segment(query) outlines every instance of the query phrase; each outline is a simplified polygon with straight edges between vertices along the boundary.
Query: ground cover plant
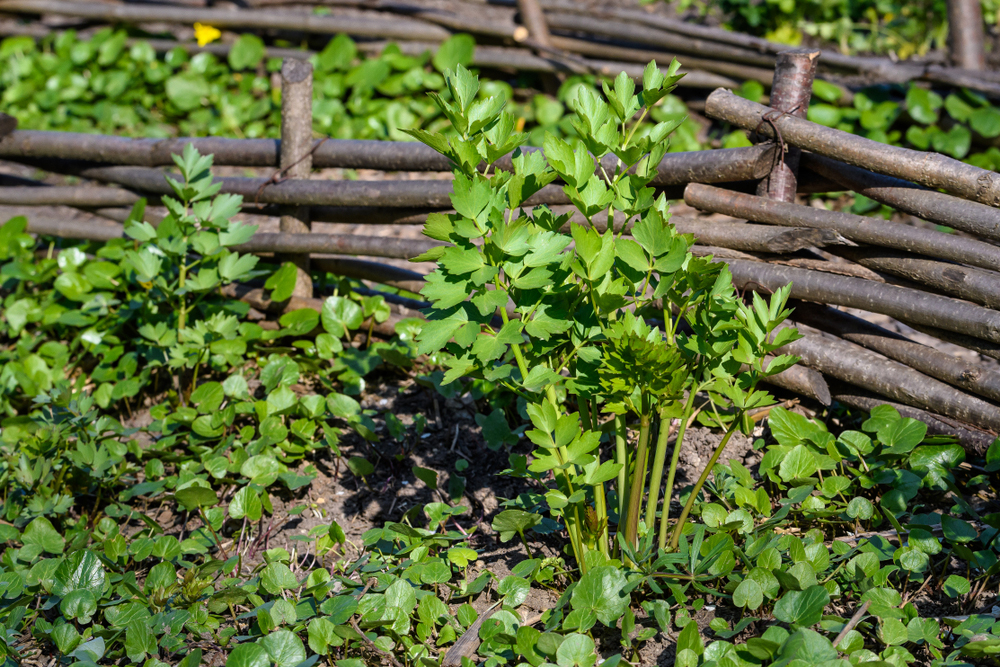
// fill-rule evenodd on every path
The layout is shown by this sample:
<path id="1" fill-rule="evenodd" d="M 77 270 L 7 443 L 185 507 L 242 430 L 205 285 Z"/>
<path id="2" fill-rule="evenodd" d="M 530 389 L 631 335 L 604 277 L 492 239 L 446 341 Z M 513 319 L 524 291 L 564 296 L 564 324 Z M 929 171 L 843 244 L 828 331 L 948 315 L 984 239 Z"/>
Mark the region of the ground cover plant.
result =
<path id="1" fill-rule="evenodd" d="M 264 667 L 473 664 L 578 667 L 627 664 L 736 665 L 972 664 L 1000 653 L 996 600 L 1000 514 L 994 487 L 1000 443 L 981 461 L 966 461 L 962 447 L 883 406 L 864 418 L 836 409 L 819 422 L 783 408 L 757 386 L 764 358 L 796 335 L 785 327 L 785 289 L 765 298 L 737 295 L 723 266 L 689 253 L 692 240 L 669 225 L 669 206 L 646 186 L 680 119 L 657 118 L 656 106 L 678 80 L 676 63 L 662 71 L 652 63 L 638 88 L 624 75 L 599 89 L 577 85 L 566 119 L 573 132 L 545 135 L 545 153 L 518 153 L 510 174 L 486 165 L 528 141 L 502 95 L 490 95 L 463 66 L 445 72 L 433 103 L 453 131 L 412 130 L 455 162 L 454 214 L 431 216 L 425 233 L 448 244 L 431 252 L 439 264 L 422 295 L 433 303 L 425 320 L 402 320 L 389 341 L 371 338 L 368 325 L 389 316 L 385 295 L 363 293 L 334 275 L 313 276 L 325 299 L 322 312 L 298 309 L 266 328 L 219 288 L 235 281 L 266 286 L 277 302 L 291 294 L 295 273 L 229 250 L 255 232 L 231 220 L 241 203 L 210 183 L 211 158 L 190 150 L 179 156 L 168 218 L 155 229 L 142 221 L 141 204 L 125 226 L 128 238 L 103 244 L 32 238 L 22 217 L 0 226 L 0 393 L 0 541 L 0 647 L 7 661 L 45 664 Z M 360 529 L 323 511 L 313 481 L 342 475 L 341 488 L 383 497 L 419 485 L 420 501 Z M 457 440 L 425 440 L 438 397 L 475 408 L 480 435 L 468 460 L 455 454 Z M 412 421 L 370 399 L 379 377 L 436 394 Z M 558 177 L 584 223 L 519 204 Z M 693 475 L 677 464 L 699 423 L 720 434 Z M 465 486 L 476 474 L 511 491 L 479 517 Z M 276 526 L 294 516 L 311 516 L 309 528 L 277 544 Z M 731 458 L 729 444 L 748 435 L 758 459 Z M 441 449 L 434 468 L 417 461 L 427 441 Z M 594 158 L 612 154 L 621 162 L 612 173 L 596 167 Z M 615 210 L 628 216 L 631 232 L 611 225 Z M 503 566 L 483 559 L 504 547 Z M 778 356 L 768 374 L 795 361 Z"/>

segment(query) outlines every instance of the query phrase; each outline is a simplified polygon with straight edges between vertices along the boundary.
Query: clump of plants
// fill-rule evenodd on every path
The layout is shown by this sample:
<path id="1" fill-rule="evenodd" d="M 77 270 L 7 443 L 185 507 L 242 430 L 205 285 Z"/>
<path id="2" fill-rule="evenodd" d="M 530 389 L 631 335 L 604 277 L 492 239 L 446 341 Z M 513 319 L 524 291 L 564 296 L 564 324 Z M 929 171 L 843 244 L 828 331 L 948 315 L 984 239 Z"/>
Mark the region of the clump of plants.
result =
<path id="1" fill-rule="evenodd" d="M 524 456 L 512 458 L 514 473 L 557 483 L 544 496 L 550 515 L 564 522 L 579 568 L 585 573 L 617 553 L 619 545 L 635 548 L 641 534 L 656 532 L 660 548 L 677 549 L 692 507 L 710 471 L 734 432 L 750 429 L 749 411 L 772 404 L 772 396 L 755 388 L 760 378 L 787 368 L 795 359 L 778 356 L 765 371 L 762 360 L 797 335 L 792 328 L 775 331 L 786 316 L 787 289 L 777 291 L 768 302 L 755 294 L 752 306 L 741 302 L 723 265 L 691 254 L 692 237 L 678 234 L 671 224 L 667 201 L 648 185 L 679 121 L 640 125 L 653 106 L 673 89 L 680 77 L 676 60 L 664 73 L 652 62 L 644 71 L 641 92 L 624 72 L 600 94 L 581 87 L 574 103 L 576 140 L 547 137 L 544 152 L 520 150 L 525 140 L 499 98 L 477 99 L 478 79 L 462 67 L 446 75 L 449 97 L 432 95 L 457 132 L 453 137 L 413 130 L 412 134 L 454 162 L 454 213 L 429 216 L 424 234 L 446 243 L 417 259 L 439 262 L 422 293 L 433 304 L 418 339 L 419 353 L 443 352 L 444 384 L 472 374 L 503 386 L 518 397 L 518 408 L 532 423 L 526 434 L 536 446 L 529 465 Z M 697 411 L 708 410 L 727 431 L 675 524 L 670 523 L 669 501 L 685 428 Z M 546 207 L 522 208 L 528 197 L 558 178 L 577 212 L 558 215 Z M 660 495 L 672 421 L 680 423 L 661 509 Z M 513 151 L 513 170 L 495 168 L 495 160 Z M 601 442 L 615 443 L 613 457 L 603 460 Z M 698 401 L 703 391 L 711 398 L 706 406 Z M 629 425 L 638 425 L 638 437 L 630 436 Z"/>

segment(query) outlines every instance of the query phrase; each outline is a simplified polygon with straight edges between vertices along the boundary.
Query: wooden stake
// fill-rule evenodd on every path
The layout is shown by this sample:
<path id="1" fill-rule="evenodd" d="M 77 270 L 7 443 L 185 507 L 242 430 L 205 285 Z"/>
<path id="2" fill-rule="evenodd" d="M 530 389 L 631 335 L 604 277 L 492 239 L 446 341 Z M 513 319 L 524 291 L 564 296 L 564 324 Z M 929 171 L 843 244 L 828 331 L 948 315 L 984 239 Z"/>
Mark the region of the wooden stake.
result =
<path id="1" fill-rule="evenodd" d="M 952 63 L 955 67 L 970 70 L 981 71 L 986 69 L 984 32 L 983 19 L 980 0 L 948 0 L 949 41 L 949 50 Z"/>
<path id="2" fill-rule="evenodd" d="M 805 118 L 811 96 L 812 86 L 820 51 L 809 49 L 797 49 L 782 52 L 778 54 L 770 99 L 770 103 L 775 115 L 789 115 L 801 118 Z M 779 159 L 769 175 L 758 186 L 757 195 L 789 202 L 795 201 L 798 170 L 801 150 L 790 145 L 784 152 L 783 160 Z"/>
<path id="3" fill-rule="evenodd" d="M 294 59 L 284 59 L 281 70 L 282 92 L 282 112 L 280 164 L 282 177 L 297 179 L 308 179 L 312 169 L 312 64 Z M 280 231 L 284 233 L 305 234 L 311 231 L 309 208 L 305 206 L 289 206 L 280 218 Z M 299 269 L 293 296 L 305 298 L 313 297 L 312 281 L 309 271 L 309 255 L 294 255 L 290 256 L 279 256 L 275 259 L 294 262 Z"/>

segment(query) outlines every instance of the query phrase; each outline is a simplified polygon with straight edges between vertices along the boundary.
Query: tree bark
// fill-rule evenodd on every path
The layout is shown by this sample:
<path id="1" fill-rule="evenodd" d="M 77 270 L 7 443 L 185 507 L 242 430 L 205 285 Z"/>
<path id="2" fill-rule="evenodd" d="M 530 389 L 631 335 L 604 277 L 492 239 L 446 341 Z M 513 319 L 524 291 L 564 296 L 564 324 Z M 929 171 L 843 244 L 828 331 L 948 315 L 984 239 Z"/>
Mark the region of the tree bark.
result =
<path id="1" fill-rule="evenodd" d="M 791 304 L 794 309 L 793 319 L 874 351 L 946 383 L 995 401 L 1000 401 L 1000 372 L 985 368 L 982 364 L 970 363 L 962 359 L 910 340 L 875 324 L 836 309 L 807 303 Z"/>
<path id="2" fill-rule="evenodd" d="M 797 364 L 776 375 L 763 378 L 762 382 L 784 389 L 798 395 L 809 397 L 827 407 L 832 403 L 829 387 L 822 374 L 810 368 Z M 765 369 L 769 366 L 774 357 L 766 357 L 764 364 Z"/>
<path id="3" fill-rule="evenodd" d="M 878 248 L 845 246 L 828 249 L 831 253 L 857 263 L 869 269 L 901 278 L 929 287 L 934 291 L 1000 310 L 1000 275 L 992 271 L 966 267 L 961 265 Z"/>
<path id="4" fill-rule="evenodd" d="M 848 341 L 826 334 L 814 334 L 806 333 L 802 339 L 791 342 L 782 348 L 782 353 L 799 356 L 804 364 L 829 376 L 919 409 L 935 411 L 945 416 L 984 426 L 994 430 L 1000 430 L 1000 408 L 987 401 L 961 392 L 916 370 Z"/>
<path id="5" fill-rule="evenodd" d="M 968 199 L 992 206 L 1000 206 L 1000 175 L 936 153 L 917 151 L 885 144 L 789 116 L 782 116 L 771 122 L 762 121 L 769 108 L 741 98 L 728 91 L 719 89 L 711 93 L 706 102 L 706 115 L 749 130 L 755 130 L 770 138 L 776 138 L 778 133 L 791 145 L 880 173 L 915 182 L 935 189 L 939 188 Z"/>
<path id="6" fill-rule="evenodd" d="M 951 63 L 955 67 L 977 71 L 986 70 L 984 29 L 982 11 L 979 0 L 948 0 L 947 4 L 948 12 L 949 34 L 948 38 Z"/>
<path id="7" fill-rule="evenodd" d="M 778 53 L 770 99 L 770 106 L 774 111 L 773 115 L 789 115 L 801 118 L 805 118 L 811 96 L 819 51 L 808 49 L 796 49 Z M 781 144 L 782 154 L 775 162 L 770 174 L 758 185 L 757 195 L 788 202 L 795 202 L 800 154 L 801 150 L 795 147 Z"/>
<path id="8" fill-rule="evenodd" d="M 181 153 L 186 144 L 191 143 L 203 154 L 214 154 L 214 166 L 279 167 L 282 141 L 273 139 L 232 139 L 211 137 L 174 139 L 132 139 L 114 136 L 63 132 L 20 130 L 0 139 L 0 157 L 14 159 L 40 159 L 53 158 L 120 165 L 153 167 L 173 165 L 172 155 Z M 744 148 L 668 153 L 663 157 L 652 182 L 656 186 L 676 185 L 697 182 L 711 183 L 756 180 L 766 176 L 775 157 L 774 146 L 757 146 Z M 389 171 L 450 172 L 453 166 L 448 159 L 426 145 L 414 142 L 327 139 L 315 148 L 312 159 L 315 168 L 332 167 Z M 512 158 L 508 155 L 497 161 L 497 167 L 512 170 Z M 603 158 L 605 169 L 614 169 L 618 159 L 612 155 Z M 524 151 L 539 150 L 525 146 Z"/>
<path id="9" fill-rule="evenodd" d="M 517 4 L 523 25 L 532 39 L 536 41 L 544 47 L 553 47 L 551 37 L 544 14 L 537 0 L 517 0 Z"/>
<path id="10" fill-rule="evenodd" d="M 931 190 L 911 182 L 879 174 L 811 153 L 803 153 L 802 165 L 821 176 L 838 183 L 843 187 L 921 219 L 947 226 L 1000 242 L 1000 209 Z"/>
<path id="11" fill-rule="evenodd" d="M 312 133 L 312 98 L 313 78 L 312 65 L 301 60 L 287 59 L 282 63 L 281 74 L 282 87 L 280 172 L 283 178 L 300 179 L 309 179 L 312 169 L 312 157 L 311 150 L 314 144 Z M 279 228 L 282 233 L 295 234 L 308 234 L 311 230 L 309 206 L 286 206 L 280 219 Z M 277 261 L 292 261 L 297 268 L 296 284 L 293 290 L 293 296 L 308 298 L 314 296 L 308 255 L 278 255 Z"/>
<path id="12" fill-rule="evenodd" d="M 130 206 L 139 200 L 140 196 L 128 190 L 110 187 L 80 186 L 48 186 L 40 184 L 37 186 L 8 186 L 0 187 L 0 205 L 31 206 L 63 205 L 76 207 L 89 208 Z"/>
<path id="13" fill-rule="evenodd" d="M 793 227 L 810 227 L 834 230 L 851 241 L 884 247 L 967 264 L 992 270 L 1000 270 L 1000 249 L 990 244 L 972 239 L 870 217 L 861 216 L 772 200 L 701 184 L 693 183 L 685 188 L 685 202 L 695 208 L 762 223 Z"/>
<path id="14" fill-rule="evenodd" d="M 739 259 L 723 259 L 732 272 L 734 285 L 739 289 L 757 291 L 768 294 L 792 282 L 790 297 L 807 301 L 854 308 L 884 314 L 907 323 L 938 328 L 983 339 L 995 343 L 1000 343 L 1000 313 L 967 302 L 893 285 L 882 284 L 863 279 Z"/>

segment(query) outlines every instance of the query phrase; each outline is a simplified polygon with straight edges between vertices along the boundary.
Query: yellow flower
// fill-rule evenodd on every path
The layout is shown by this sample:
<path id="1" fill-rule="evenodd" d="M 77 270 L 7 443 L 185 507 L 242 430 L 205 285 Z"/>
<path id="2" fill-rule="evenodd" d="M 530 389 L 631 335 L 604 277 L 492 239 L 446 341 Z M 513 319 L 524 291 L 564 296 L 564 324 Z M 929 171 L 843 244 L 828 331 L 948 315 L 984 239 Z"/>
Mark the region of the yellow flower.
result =
<path id="1" fill-rule="evenodd" d="M 217 28 L 199 23 L 194 23 L 194 29 L 195 37 L 199 46 L 202 47 L 220 38 L 222 33 Z"/>

